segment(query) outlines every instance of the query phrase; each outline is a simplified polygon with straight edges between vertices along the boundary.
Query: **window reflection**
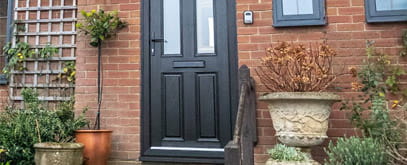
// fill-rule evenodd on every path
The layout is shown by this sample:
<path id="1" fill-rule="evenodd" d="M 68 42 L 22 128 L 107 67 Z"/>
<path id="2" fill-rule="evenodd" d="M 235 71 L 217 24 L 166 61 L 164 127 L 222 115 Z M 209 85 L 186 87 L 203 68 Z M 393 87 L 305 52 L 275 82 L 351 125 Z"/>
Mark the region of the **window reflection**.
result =
<path id="1" fill-rule="evenodd" d="M 313 0 L 281 0 L 283 1 L 282 6 L 283 4 L 283 15 L 300 15 L 309 14 L 313 14 Z"/>
<path id="2" fill-rule="evenodd" d="M 197 43 L 198 53 L 215 53 L 214 44 L 215 46 L 214 35 L 214 21 L 213 4 L 213 0 L 197 0 L 196 6 L 197 10 Z"/>
<path id="3" fill-rule="evenodd" d="M 377 11 L 383 11 L 400 10 L 407 10 L 407 0 L 376 0 L 376 5 Z"/>
<path id="4" fill-rule="evenodd" d="M 7 9 L 8 5 L 7 0 L 3 0 L 1 1 L 0 2 L 0 68 L 3 68 L 4 66 L 4 62 L 3 49 L 2 49 L 4 46 L 6 42 L 6 38 L 7 28 Z"/>
<path id="5" fill-rule="evenodd" d="M 163 17 L 164 21 L 164 37 L 165 41 L 164 46 L 164 54 L 180 54 L 181 45 L 180 20 L 180 1 L 178 0 L 163 0 L 164 4 L 163 3 L 164 9 Z"/>

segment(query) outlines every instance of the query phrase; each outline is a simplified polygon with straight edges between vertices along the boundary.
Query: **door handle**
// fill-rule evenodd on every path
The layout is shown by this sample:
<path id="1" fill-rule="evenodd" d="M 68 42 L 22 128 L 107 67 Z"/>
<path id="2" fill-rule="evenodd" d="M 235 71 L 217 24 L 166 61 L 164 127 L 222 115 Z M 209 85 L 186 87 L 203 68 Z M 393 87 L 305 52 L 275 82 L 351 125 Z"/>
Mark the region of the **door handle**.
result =
<path id="1" fill-rule="evenodd" d="M 165 39 L 160 37 L 161 38 L 156 38 L 154 37 L 158 37 L 154 31 L 152 34 L 151 42 L 154 43 L 165 43 L 168 41 L 166 40 Z M 151 55 L 151 56 L 155 56 L 156 50 L 155 52 L 155 48 L 156 44 L 152 44 Z"/>
<path id="2" fill-rule="evenodd" d="M 162 42 L 166 43 L 168 41 L 162 38 L 157 38 L 155 39 L 151 39 L 152 42 Z"/>
<path id="3" fill-rule="evenodd" d="M 164 43 L 168 42 L 164 39 L 160 38 L 155 38 L 150 40 L 152 41 L 150 42 L 157 43 Z M 155 48 L 156 44 L 153 44 L 152 46 L 151 55 L 154 56 L 155 56 Z"/>

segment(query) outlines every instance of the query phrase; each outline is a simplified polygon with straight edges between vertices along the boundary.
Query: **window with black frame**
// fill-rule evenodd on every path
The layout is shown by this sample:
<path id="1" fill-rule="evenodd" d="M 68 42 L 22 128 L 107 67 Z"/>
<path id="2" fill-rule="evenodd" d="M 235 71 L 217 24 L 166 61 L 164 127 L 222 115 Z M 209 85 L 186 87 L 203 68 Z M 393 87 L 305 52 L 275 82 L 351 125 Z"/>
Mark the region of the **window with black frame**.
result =
<path id="1" fill-rule="evenodd" d="M 366 20 L 368 23 L 383 22 L 396 22 L 407 21 L 407 0 L 365 0 L 366 16 Z"/>
<path id="2" fill-rule="evenodd" d="M 325 0 L 273 0 L 273 26 L 276 27 L 302 26 L 311 26 L 324 25 L 326 24 L 325 9 Z"/>
<path id="3" fill-rule="evenodd" d="M 4 60 L 3 51 L 2 49 L 5 44 L 7 41 L 7 14 L 8 16 L 7 10 L 8 4 L 8 0 L 0 0 L 0 48 L 1 46 L 0 51 L 0 68 L 3 68 L 4 66 Z"/>
<path id="4" fill-rule="evenodd" d="M 10 12 L 9 13 L 8 8 L 10 8 L 9 3 L 12 0 L 0 0 L 0 86 L 1 84 L 5 84 L 7 83 L 7 79 L 5 77 L 1 72 L 6 63 L 6 59 L 3 52 L 3 48 L 4 46 L 9 40 L 10 35 L 8 35 L 10 32 L 9 26 L 8 26 L 11 21 Z"/>

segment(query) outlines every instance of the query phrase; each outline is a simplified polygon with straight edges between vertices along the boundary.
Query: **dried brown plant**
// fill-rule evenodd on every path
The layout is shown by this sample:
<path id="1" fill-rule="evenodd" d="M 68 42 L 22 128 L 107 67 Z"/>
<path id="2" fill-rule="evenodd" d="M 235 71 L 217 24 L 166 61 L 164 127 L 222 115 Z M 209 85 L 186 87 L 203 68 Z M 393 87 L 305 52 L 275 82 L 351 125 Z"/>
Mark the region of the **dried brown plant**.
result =
<path id="1" fill-rule="evenodd" d="M 256 72 L 262 82 L 270 92 L 319 92 L 324 90 L 336 79 L 337 75 L 333 73 L 333 57 L 336 56 L 336 52 L 331 48 L 329 46 L 326 41 L 321 43 L 309 44 L 308 48 L 303 44 L 296 44 L 283 42 L 274 47 L 272 46 L 266 49 L 266 56 L 262 60 L 262 65 L 256 68 Z"/>

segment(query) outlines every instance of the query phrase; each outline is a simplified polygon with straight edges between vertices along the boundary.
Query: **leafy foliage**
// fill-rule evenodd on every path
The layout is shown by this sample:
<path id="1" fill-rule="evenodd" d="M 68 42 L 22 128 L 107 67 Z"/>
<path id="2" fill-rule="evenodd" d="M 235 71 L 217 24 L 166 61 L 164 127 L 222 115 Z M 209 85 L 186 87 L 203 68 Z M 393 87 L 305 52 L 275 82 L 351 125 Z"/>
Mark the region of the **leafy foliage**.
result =
<path id="1" fill-rule="evenodd" d="M 37 54 L 33 49 L 32 49 L 28 43 L 24 42 L 17 42 L 15 46 L 13 48 L 11 43 L 7 43 L 3 48 L 3 52 L 6 57 L 7 57 L 8 61 L 8 62 L 3 69 L 3 73 L 7 75 L 9 75 L 12 70 L 24 71 L 26 69 L 23 64 L 24 61 L 28 58 L 36 57 L 47 58 L 51 57 L 59 51 L 57 48 L 53 47 L 50 45 L 48 45 L 41 49 L 40 48 Z"/>
<path id="2" fill-rule="evenodd" d="M 76 68 L 75 62 L 73 61 L 68 61 L 64 63 L 66 64 L 65 65 L 63 69 L 63 73 L 61 73 L 58 75 L 58 79 L 59 78 L 65 79 L 70 82 L 75 82 Z"/>
<path id="3" fill-rule="evenodd" d="M 7 156 L 6 158 L 7 150 L 3 149 L 0 149 L 0 165 L 8 165 L 12 162 L 11 161 L 7 161 Z"/>
<path id="4" fill-rule="evenodd" d="M 351 120 L 354 125 L 362 130 L 367 137 L 380 138 L 385 138 L 391 141 L 400 141 L 400 131 L 395 127 L 396 123 L 390 116 L 389 109 L 387 105 L 386 94 L 391 93 L 400 92 L 398 78 L 406 73 L 401 67 L 393 65 L 391 63 L 387 56 L 383 54 L 377 53 L 372 45 L 368 45 L 367 52 L 367 58 L 364 62 L 364 65 L 359 69 L 361 70 L 357 72 L 355 68 L 351 68 L 352 75 L 360 81 L 352 83 L 353 89 L 362 91 L 365 94 L 358 97 L 363 100 L 361 102 L 357 101 L 347 102 L 344 103 L 341 109 L 350 109 L 352 112 Z M 368 117 L 363 116 L 368 113 Z"/>
<path id="5" fill-rule="evenodd" d="M 293 147 L 288 147 L 283 144 L 278 144 L 272 149 L 268 150 L 268 153 L 273 160 L 282 161 L 306 161 L 308 160 L 308 156 L 300 151 L 297 151 L 297 149 Z"/>
<path id="6" fill-rule="evenodd" d="M 402 42 L 403 40 L 402 44 L 403 42 L 403 48 L 401 52 L 400 51 L 400 56 L 406 56 L 407 54 L 407 30 L 404 30 L 404 32 L 402 36 Z"/>
<path id="7" fill-rule="evenodd" d="M 348 109 L 352 111 L 352 115 L 350 119 L 355 126 L 363 131 L 364 136 L 375 139 L 380 143 L 384 145 L 387 153 L 390 157 L 389 162 L 396 164 L 407 164 L 407 158 L 401 154 L 398 145 L 398 143 L 405 141 L 407 136 L 407 133 L 403 127 L 407 122 L 404 120 L 395 116 L 391 116 L 390 114 L 391 109 L 399 108 L 405 108 L 405 106 L 400 106 L 401 102 L 406 96 L 406 92 L 401 90 L 399 84 L 399 80 L 400 76 L 405 75 L 405 71 L 398 65 L 391 64 L 390 60 L 386 55 L 376 52 L 373 46 L 368 42 L 367 53 L 367 58 L 364 62 L 364 64 L 358 72 L 355 68 L 351 68 L 351 72 L 359 81 L 351 83 L 354 90 L 363 92 L 364 94 L 359 96 L 359 100 L 348 101 L 344 103 L 341 109 Z M 386 96 L 390 94 L 393 95 L 392 98 L 399 98 L 401 99 L 391 101 L 387 99 Z M 389 108 L 389 102 L 391 102 L 391 108 Z"/>
<path id="8" fill-rule="evenodd" d="M 308 47 L 302 44 L 296 45 L 283 42 L 277 46 L 268 48 L 266 51 L 267 55 L 262 60 L 262 66 L 257 67 L 256 71 L 265 87 L 272 92 L 309 92 L 313 91 L 316 92 L 324 90 L 336 79 L 337 75 L 333 73 L 333 57 L 336 56 L 336 52 L 325 42 L 319 44 L 314 46 L 311 43 Z"/>
<path id="9" fill-rule="evenodd" d="M 49 45 L 47 45 L 43 48 L 39 50 L 39 54 L 38 52 L 39 57 L 44 58 L 48 58 L 53 57 L 53 55 L 59 52 L 58 48 L 54 47 L 52 47 L 52 46 L 48 44 Z"/>
<path id="10" fill-rule="evenodd" d="M 7 43 L 3 48 L 4 55 L 7 57 L 8 61 L 8 62 L 4 68 L 3 69 L 3 73 L 7 74 L 7 75 L 13 70 L 17 70 L 22 71 L 26 69 L 23 65 L 23 60 L 24 62 L 26 58 L 32 57 L 35 52 L 31 49 L 29 44 L 25 42 L 18 42 L 15 46 L 14 48 L 13 48 L 11 43 Z"/>
<path id="11" fill-rule="evenodd" d="M 23 109 L 9 108 L 4 112 L 0 114 L 0 145 L 2 148 L 7 150 L 7 157 L 9 160 L 13 160 L 12 164 L 22 165 L 33 164 L 34 154 L 33 144 L 41 142 L 70 142 L 74 141 L 74 131 L 88 124 L 88 122 L 84 117 L 85 109 L 79 117 L 75 118 L 73 110 L 74 108 L 74 104 L 73 100 L 66 102 L 60 104 L 56 110 L 47 110 L 38 99 L 38 94 L 32 89 L 25 89 L 21 92 L 25 103 Z"/>
<path id="12" fill-rule="evenodd" d="M 339 138 L 337 143 L 335 146 L 331 141 L 326 152 L 329 158 L 325 163 L 327 165 L 383 165 L 387 164 L 388 160 L 387 154 L 384 146 L 373 138 L 360 138 L 353 137 L 349 138 Z"/>
<path id="13" fill-rule="evenodd" d="M 119 30 L 125 27 L 125 22 L 121 21 L 119 17 L 118 18 L 118 13 L 117 11 L 111 12 L 106 12 L 103 10 L 95 11 L 97 10 L 93 10 L 89 12 L 81 11 L 81 13 L 84 18 L 84 19 L 83 23 L 78 23 L 77 22 L 76 27 L 80 30 L 86 35 L 90 35 L 91 39 L 90 45 L 94 47 L 98 47 L 101 43 L 100 42 L 105 40 L 111 37 Z"/>

